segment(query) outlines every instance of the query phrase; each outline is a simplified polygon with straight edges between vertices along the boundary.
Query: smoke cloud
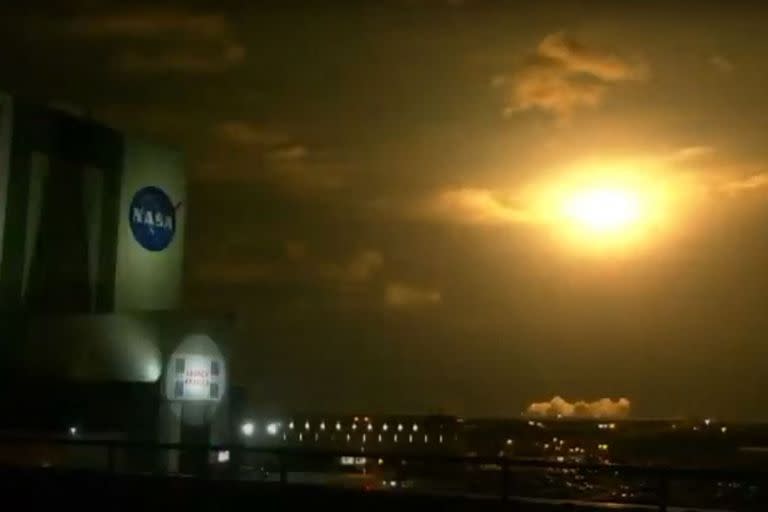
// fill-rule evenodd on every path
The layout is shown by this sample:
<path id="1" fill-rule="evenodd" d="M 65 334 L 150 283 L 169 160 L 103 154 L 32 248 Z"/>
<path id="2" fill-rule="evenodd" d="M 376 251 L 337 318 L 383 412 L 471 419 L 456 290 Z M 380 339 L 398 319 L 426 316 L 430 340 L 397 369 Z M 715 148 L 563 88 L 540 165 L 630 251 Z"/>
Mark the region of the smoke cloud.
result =
<path id="1" fill-rule="evenodd" d="M 630 401 L 625 398 L 620 398 L 615 401 L 609 398 L 602 398 L 592 402 L 578 401 L 571 403 L 559 396 L 556 396 L 547 402 L 535 402 L 529 405 L 524 414 L 533 417 L 553 417 L 588 418 L 625 418 L 629 416 L 631 407 Z"/>

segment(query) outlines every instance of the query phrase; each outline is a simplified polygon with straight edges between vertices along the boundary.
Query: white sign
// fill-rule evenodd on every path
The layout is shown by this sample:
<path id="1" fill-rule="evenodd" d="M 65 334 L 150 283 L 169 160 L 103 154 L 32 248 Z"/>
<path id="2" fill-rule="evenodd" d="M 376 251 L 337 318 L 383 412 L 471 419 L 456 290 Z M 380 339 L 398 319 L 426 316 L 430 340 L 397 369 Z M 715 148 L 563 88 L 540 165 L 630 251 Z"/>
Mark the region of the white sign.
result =
<path id="1" fill-rule="evenodd" d="M 191 400 L 198 401 L 220 401 L 223 390 L 223 362 L 221 358 L 191 354 L 176 353 L 171 360 L 169 379 L 172 383 L 172 389 L 168 389 L 168 397 L 173 400 L 187 401 Z"/>
<path id="2" fill-rule="evenodd" d="M 225 396 L 227 387 L 227 371 L 225 359 L 215 343 L 207 334 L 197 333 L 187 335 L 168 359 L 165 368 L 163 394 L 166 399 L 179 405 L 185 403 L 191 405 L 196 404 L 202 406 L 207 412 L 208 418 Z M 172 407 L 176 414 L 181 414 L 183 407 Z M 194 421 L 190 415 L 185 421 Z"/>

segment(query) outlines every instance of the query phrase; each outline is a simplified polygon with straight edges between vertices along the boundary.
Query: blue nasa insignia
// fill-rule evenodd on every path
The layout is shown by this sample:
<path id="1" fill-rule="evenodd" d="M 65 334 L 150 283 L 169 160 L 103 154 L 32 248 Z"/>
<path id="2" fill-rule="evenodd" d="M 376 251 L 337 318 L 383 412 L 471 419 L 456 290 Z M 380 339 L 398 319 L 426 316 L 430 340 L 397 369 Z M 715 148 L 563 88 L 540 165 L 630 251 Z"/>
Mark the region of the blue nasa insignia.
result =
<path id="1" fill-rule="evenodd" d="M 175 233 L 176 219 L 175 209 L 169 197 L 162 189 L 152 186 L 148 186 L 137 191 L 132 200 L 129 211 L 129 222 L 134 237 L 141 246 L 150 251 L 161 251 L 168 247 L 172 241 Z"/>

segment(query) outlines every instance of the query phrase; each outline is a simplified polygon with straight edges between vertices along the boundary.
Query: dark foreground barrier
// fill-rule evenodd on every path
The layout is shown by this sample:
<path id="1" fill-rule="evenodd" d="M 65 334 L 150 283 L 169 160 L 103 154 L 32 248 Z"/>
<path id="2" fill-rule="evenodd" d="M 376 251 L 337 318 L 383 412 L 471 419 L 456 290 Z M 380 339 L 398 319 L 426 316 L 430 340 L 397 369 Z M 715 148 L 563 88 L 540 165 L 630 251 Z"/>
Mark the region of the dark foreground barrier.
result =
<path id="1" fill-rule="evenodd" d="M 338 510 L 394 511 L 404 508 L 408 510 L 490 511 L 507 510 L 554 512 L 603 508 L 590 503 L 556 503 L 545 501 L 512 499 L 508 502 L 485 498 L 455 495 L 445 496 L 416 493 L 393 493 L 382 491 L 368 491 L 297 484 L 286 486 L 271 483 L 222 480 L 201 480 L 195 477 L 131 475 L 114 475 L 86 470 L 73 470 L 18 468 L 10 469 L 0 469 L 0 492 L 10 511 L 14 505 L 20 510 L 53 510 L 70 509 L 79 511 L 106 510 L 238 511 L 243 510 Z M 642 510 L 646 508 L 621 505 L 620 510 Z M 614 505 L 606 507 L 614 510 L 618 507 Z"/>
<path id="2" fill-rule="evenodd" d="M 680 468 L 602 464 L 588 464 L 506 458 L 380 453 L 366 453 L 364 463 L 360 454 L 233 445 L 211 446 L 72 439 L 1 438 L 0 437 L 0 493 L 4 503 L 33 508 L 87 510 L 119 509 L 142 510 L 241 510 L 269 507 L 292 510 L 359 509 L 391 510 L 395 507 L 427 507 L 431 510 L 592 510 L 604 507 L 623 510 L 768 510 L 766 495 L 767 470 Z M 186 465 L 197 470 L 191 474 L 178 473 L 179 463 L 185 456 L 194 463 Z M 341 457 L 350 457 L 354 471 L 342 472 Z"/>

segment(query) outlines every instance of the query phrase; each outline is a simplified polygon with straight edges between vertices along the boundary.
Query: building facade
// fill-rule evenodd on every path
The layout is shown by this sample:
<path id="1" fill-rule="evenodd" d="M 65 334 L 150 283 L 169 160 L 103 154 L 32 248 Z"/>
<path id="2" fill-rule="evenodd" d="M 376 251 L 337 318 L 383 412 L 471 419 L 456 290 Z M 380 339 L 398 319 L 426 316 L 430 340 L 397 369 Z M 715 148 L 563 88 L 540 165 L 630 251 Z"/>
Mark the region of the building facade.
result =
<path id="1" fill-rule="evenodd" d="M 187 209 L 186 180 L 182 152 L 125 135 L 94 121 L 0 94 L 0 330 L 0 362 L 8 389 L 25 381 L 24 390 L 52 385 L 88 396 L 89 406 L 81 409 L 80 417 L 37 418 L 50 429 L 62 429 L 61 421 L 81 423 L 78 432 L 89 432 L 86 423 L 100 424 L 100 411 L 108 411 L 98 389 L 134 389 L 149 396 L 135 401 L 144 405 L 141 411 L 125 409 L 132 436 L 167 441 L 184 440 L 183 417 L 206 418 L 206 429 L 195 431 L 195 439 L 227 436 L 224 426 L 216 431 L 218 405 L 226 397 L 225 360 L 221 355 L 205 369 L 203 356 L 188 351 L 176 360 L 188 359 L 190 370 L 173 375 L 182 382 L 182 394 L 168 393 L 163 379 L 175 351 L 190 340 L 205 337 L 220 345 L 229 335 L 229 318 L 186 313 L 182 307 L 182 296 Z M 183 382 L 193 380 L 198 389 L 207 388 L 207 400 L 189 400 L 183 389 Z M 120 421 L 111 421 L 110 430 L 121 435 Z M 143 419 L 141 428 L 135 428 L 137 412 Z M 39 400 L 46 394 L 39 390 L 31 393 Z"/>

